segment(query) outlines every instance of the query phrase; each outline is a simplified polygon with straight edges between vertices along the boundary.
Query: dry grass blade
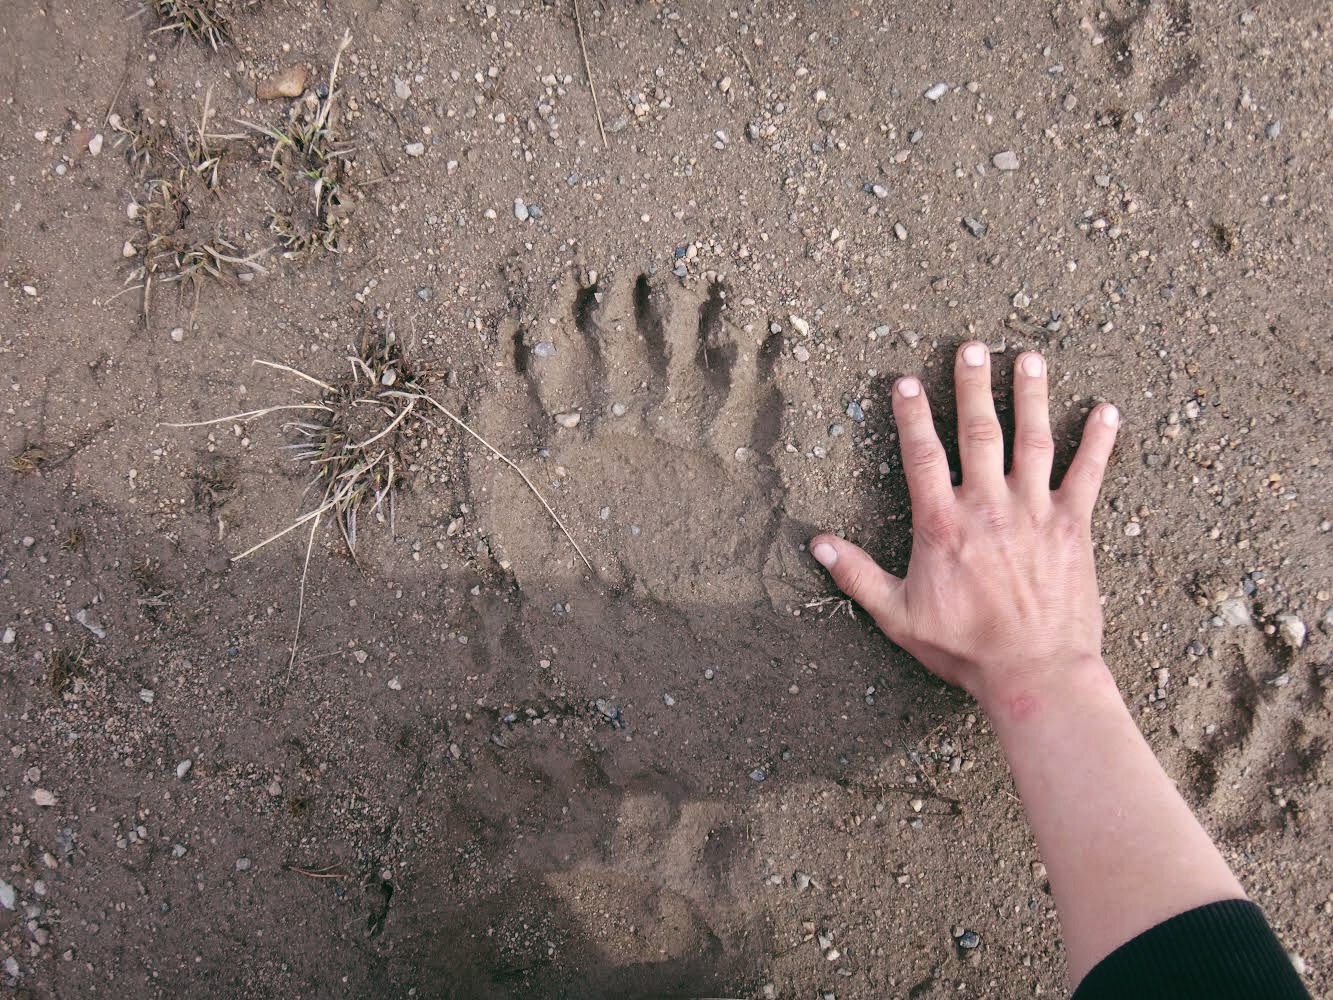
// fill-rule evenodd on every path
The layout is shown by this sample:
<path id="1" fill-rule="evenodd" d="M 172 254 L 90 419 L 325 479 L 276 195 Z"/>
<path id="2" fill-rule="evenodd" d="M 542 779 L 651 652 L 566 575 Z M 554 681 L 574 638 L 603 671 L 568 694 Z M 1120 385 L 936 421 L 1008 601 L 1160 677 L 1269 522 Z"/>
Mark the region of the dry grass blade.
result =
<path id="1" fill-rule="evenodd" d="M 290 410 L 319 410 L 331 412 L 330 408 L 322 404 L 308 403 L 279 405 L 202 421 L 173 423 L 163 423 L 162 426 L 180 429 L 208 426 L 230 422 L 236 422 L 263 417 L 275 412 Z"/>
<path id="2" fill-rule="evenodd" d="M 519 475 L 576 551 L 589 570 L 595 572 L 592 564 L 568 529 L 528 476 L 520 467 L 474 430 L 464 421 L 429 395 L 422 392 L 420 398 L 431 405 L 476 440 Z M 390 396 L 395 393 L 385 393 Z"/>
<path id="3" fill-rule="evenodd" d="M 294 375 L 320 388 L 327 393 L 333 393 L 337 391 L 329 384 L 289 366 L 274 362 L 258 359 L 253 359 L 252 364 L 266 367 Z"/>
<path id="4" fill-rule="evenodd" d="M 586 44 L 581 15 L 579 0 L 572 0 L 576 31 L 580 47 L 584 69 L 593 103 L 600 136 L 604 148 L 609 148 L 609 145 L 598 98 L 592 75 Z"/>

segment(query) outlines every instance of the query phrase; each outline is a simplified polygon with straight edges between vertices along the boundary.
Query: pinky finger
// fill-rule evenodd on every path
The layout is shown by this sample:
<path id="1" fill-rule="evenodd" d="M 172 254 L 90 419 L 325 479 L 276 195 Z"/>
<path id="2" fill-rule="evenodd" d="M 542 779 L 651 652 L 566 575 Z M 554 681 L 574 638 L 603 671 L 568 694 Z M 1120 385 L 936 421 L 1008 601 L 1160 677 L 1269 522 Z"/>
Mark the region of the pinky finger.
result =
<path id="1" fill-rule="evenodd" d="M 1120 421 L 1119 409 L 1110 404 L 1102 404 L 1094 409 L 1085 424 L 1082 439 L 1074 458 L 1062 481 L 1059 495 L 1082 516 L 1090 516 L 1098 495 L 1115 441 Z"/>

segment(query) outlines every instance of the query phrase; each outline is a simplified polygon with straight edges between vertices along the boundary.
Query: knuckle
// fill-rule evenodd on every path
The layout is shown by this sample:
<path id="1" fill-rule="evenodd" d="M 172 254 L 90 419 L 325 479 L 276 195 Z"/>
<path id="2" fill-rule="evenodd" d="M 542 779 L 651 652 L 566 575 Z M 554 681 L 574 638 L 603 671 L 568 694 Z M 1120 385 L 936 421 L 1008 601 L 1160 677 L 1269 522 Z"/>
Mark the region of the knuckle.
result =
<path id="1" fill-rule="evenodd" d="M 1029 428 L 1020 431 L 1017 436 L 1016 445 L 1023 450 L 1030 452 L 1043 454 L 1053 452 L 1054 448 L 1052 436 L 1049 431 L 1033 428 Z"/>
<path id="2" fill-rule="evenodd" d="M 947 548 L 956 543 L 958 539 L 958 531 L 957 520 L 952 510 L 944 504 L 934 503 L 926 506 L 914 516 L 914 532 L 924 536 L 932 542 Z"/>
<path id="3" fill-rule="evenodd" d="M 989 416 L 969 417 L 964 423 L 963 434 L 968 441 L 974 444 L 985 444 L 996 443 L 1001 440 L 1002 433 L 998 421 L 994 418 Z"/>
<path id="4" fill-rule="evenodd" d="M 928 440 L 903 443 L 903 457 L 908 466 L 918 470 L 932 470 L 938 467 L 943 463 L 945 456 L 942 448 L 936 441 Z"/>
<path id="5" fill-rule="evenodd" d="M 976 516 L 990 532 L 1002 532 L 1007 530 L 1012 522 L 1009 513 L 1005 505 L 992 502 L 983 502 L 974 508 Z"/>

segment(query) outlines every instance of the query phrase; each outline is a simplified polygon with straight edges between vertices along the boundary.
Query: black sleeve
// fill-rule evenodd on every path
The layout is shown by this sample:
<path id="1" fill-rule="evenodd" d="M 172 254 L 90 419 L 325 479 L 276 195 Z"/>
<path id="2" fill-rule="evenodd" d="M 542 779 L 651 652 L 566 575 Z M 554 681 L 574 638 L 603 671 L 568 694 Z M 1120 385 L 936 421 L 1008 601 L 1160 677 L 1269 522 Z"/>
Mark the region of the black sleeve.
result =
<path id="1" fill-rule="evenodd" d="M 1073 1000 L 1107 1000 L 1125 998 L 1140 1000 L 1309 1000 L 1309 995 L 1258 906 L 1246 900 L 1229 900 L 1199 907 L 1169 919 L 1143 933 L 1109 955 L 1090 971 L 1075 991 Z"/>

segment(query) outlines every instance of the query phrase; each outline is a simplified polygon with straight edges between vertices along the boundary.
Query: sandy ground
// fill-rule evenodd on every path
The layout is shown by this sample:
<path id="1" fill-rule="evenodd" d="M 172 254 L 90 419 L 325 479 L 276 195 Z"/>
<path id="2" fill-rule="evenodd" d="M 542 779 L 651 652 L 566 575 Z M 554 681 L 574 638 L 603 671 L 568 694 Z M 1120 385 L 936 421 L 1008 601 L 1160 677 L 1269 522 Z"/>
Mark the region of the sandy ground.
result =
<path id="1" fill-rule="evenodd" d="M 1064 962 L 1050 889 L 988 722 L 839 604 L 800 546 L 814 526 L 841 530 L 901 569 L 912 540 L 885 386 L 911 371 L 944 403 L 954 347 L 981 337 L 1006 377 L 1019 350 L 1048 354 L 1063 458 L 1090 404 L 1114 399 L 1127 419 L 1094 523 L 1112 667 L 1147 736 L 1270 918 L 1316 996 L 1333 984 L 1333 840 L 1330 810 L 1330 195 L 1333 47 L 1318 3 L 1080 2 L 937 5 L 581 1 L 602 139 L 570 3 L 295 0 L 225 4 L 217 44 L 164 27 L 155 4 L 13 2 L 0 17 L 0 360 L 0 702 L 8 751 L 0 778 L 2 979 L 30 997 L 1013 997 L 1062 994 Z M 565 537 L 522 479 L 448 414 L 517 464 L 569 530 Z M 165 427 L 276 406 L 301 407 L 194 428 Z"/>

